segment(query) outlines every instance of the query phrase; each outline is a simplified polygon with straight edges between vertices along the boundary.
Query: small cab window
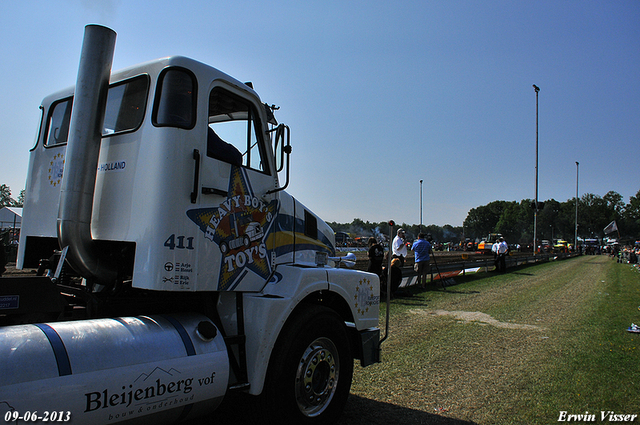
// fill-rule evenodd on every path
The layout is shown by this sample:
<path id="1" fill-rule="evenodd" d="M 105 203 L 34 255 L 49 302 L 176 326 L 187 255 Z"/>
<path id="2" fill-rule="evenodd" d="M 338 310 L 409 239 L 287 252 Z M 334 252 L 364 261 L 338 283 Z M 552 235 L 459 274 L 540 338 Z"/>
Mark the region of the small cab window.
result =
<path id="1" fill-rule="evenodd" d="M 192 73 L 182 68 L 167 68 L 162 73 L 159 79 L 153 115 L 153 123 L 157 126 L 168 126 L 189 129 L 194 127 L 196 119 L 196 80 Z"/>
<path id="2" fill-rule="evenodd" d="M 209 120 L 207 154 L 209 156 L 235 165 L 239 165 L 263 172 L 269 172 L 264 149 L 264 144 L 259 117 L 253 104 L 249 101 L 220 87 L 216 87 L 211 92 L 209 102 Z"/>
<path id="3" fill-rule="evenodd" d="M 54 103 L 51 107 L 47 122 L 47 130 L 45 144 L 50 146 L 67 143 L 69 130 L 69 126 L 73 100 L 73 98 L 68 98 Z"/>
<path id="4" fill-rule="evenodd" d="M 308 211 L 306 209 L 304 212 L 305 225 L 304 232 L 305 235 L 314 239 L 318 239 L 318 229 L 317 220 L 315 216 Z"/>
<path id="5" fill-rule="evenodd" d="M 144 116 L 149 83 L 148 76 L 140 76 L 130 80 L 110 86 L 109 90 L 102 134 L 104 136 L 123 132 L 136 130 L 142 123 Z"/>

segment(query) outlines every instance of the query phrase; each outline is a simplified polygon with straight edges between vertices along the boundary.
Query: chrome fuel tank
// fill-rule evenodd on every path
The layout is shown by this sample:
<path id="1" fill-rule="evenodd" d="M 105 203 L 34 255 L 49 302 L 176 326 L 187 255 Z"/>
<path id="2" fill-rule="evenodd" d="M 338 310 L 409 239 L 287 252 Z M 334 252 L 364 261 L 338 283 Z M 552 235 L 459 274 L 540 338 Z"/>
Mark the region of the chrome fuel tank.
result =
<path id="1" fill-rule="evenodd" d="M 228 355 L 222 336 L 207 317 L 196 314 L 101 319 L 14 326 L 0 328 L 0 419 L 13 416 L 27 421 L 34 420 L 34 411 L 38 421 L 68 420 L 75 424 L 98 424 L 122 422 L 165 423 L 200 415 L 217 407 L 227 390 L 229 375 Z M 28 411 L 31 419 L 24 418 Z"/>

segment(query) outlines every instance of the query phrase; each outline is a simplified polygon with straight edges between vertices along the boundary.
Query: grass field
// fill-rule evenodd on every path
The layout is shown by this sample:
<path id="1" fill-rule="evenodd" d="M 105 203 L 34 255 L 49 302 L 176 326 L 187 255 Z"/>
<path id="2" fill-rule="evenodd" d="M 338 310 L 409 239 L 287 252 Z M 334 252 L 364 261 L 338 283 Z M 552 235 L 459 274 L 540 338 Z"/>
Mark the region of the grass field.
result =
<path id="1" fill-rule="evenodd" d="M 583 256 L 577 258 L 520 268 L 503 275 L 483 275 L 456 279 L 458 284 L 443 290 L 415 292 L 413 296 L 392 300 L 390 337 L 383 345 L 383 362 L 367 368 L 356 367 L 350 400 L 340 425 L 369 424 L 449 424 L 466 423 L 489 424 L 539 424 L 556 423 L 564 415 L 595 415 L 595 422 L 603 422 L 601 413 L 640 415 L 640 335 L 625 331 L 632 322 L 640 323 L 640 273 L 637 267 L 618 263 L 606 256 Z M 380 318 L 384 320 L 385 310 L 382 306 Z"/>

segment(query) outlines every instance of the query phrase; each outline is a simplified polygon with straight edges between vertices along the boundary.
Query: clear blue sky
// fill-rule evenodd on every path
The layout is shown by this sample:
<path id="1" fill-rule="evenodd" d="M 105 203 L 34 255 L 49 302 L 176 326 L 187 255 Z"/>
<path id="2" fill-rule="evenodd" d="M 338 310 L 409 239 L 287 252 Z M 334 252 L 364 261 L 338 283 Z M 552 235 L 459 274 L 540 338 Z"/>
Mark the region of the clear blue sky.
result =
<path id="1" fill-rule="evenodd" d="M 181 54 L 212 65 L 243 81 L 251 81 L 265 102 L 282 106 L 276 117 L 291 126 L 293 150 L 290 192 L 327 221 L 350 222 L 354 219 L 420 223 L 420 179 L 423 183 L 423 224 L 460 226 L 470 209 L 497 200 L 517 201 L 535 196 L 535 83 L 539 88 L 539 198 L 565 201 L 576 195 L 576 161 L 580 162 L 579 192 L 604 196 L 610 189 L 623 195 L 625 203 L 640 190 L 640 2 L 636 0 L 472 1 L 244 1 L 26 0 L 1 3 L 0 38 L 1 151 L 0 182 L 10 186 L 15 197 L 24 188 L 29 150 L 34 143 L 42 97 L 74 84 L 85 24 L 103 24 L 118 32 L 113 70 L 168 55 Z"/>

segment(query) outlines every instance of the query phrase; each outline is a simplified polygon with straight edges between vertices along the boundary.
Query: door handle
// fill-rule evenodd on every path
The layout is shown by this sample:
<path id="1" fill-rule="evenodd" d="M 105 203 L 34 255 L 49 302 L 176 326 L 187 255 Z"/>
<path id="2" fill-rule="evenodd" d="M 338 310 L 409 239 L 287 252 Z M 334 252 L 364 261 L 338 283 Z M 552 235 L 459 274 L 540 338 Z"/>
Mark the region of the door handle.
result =
<path id="1" fill-rule="evenodd" d="M 193 154 L 193 158 L 195 161 L 195 166 L 194 181 L 193 190 L 191 193 L 191 203 L 196 203 L 198 195 L 199 179 L 200 157 L 200 153 L 198 149 L 194 149 Z"/>

